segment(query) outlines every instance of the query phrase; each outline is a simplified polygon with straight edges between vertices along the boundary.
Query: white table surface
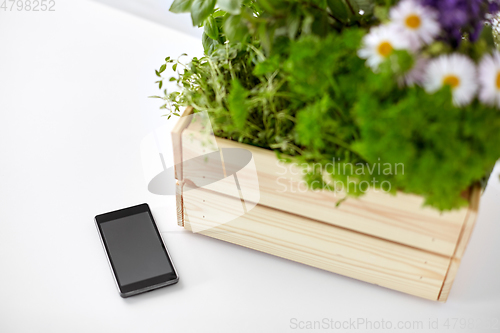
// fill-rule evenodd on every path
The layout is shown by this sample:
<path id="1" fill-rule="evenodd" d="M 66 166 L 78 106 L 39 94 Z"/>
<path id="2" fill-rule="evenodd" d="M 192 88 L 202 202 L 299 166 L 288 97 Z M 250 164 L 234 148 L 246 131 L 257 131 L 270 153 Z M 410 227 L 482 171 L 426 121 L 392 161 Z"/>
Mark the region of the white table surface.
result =
<path id="1" fill-rule="evenodd" d="M 493 331 L 470 328 L 445 330 L 446 319 L 472 320 L 477 324 L 495 324 L 500 330 L 500 187 L 496 177 L 483 196 L 478 221 L 447 303 L 432 302 L 185 231 L 175 225 L 175 198 L 158 196 L 148 193 L 144 180 L 139 148 L 142 139 L 154 128 L 164 123 L 156 100 L 145 97 L 156 93 L 154 71 L 167 55 L 176 56 L 185 51 L 192 56 L 203 52 L 198 39 L 97 3 L 83 0 L 56 1 L 56 11 L 50 13 L 0 12 L 0 319 L 0 332 L 302 332 L 295 324 L 326 320 L 344 321 L 364 319 L 375 325 L 390 321 L 394 331 L 399 322 L 409 326 L 422 322 L 423 329 L 397 330 L 412 332 L 470 332 Z M 180 275 L 180 282 L 176 285 L 128 299 L 119 298 L 93 222 L 95 214 L 142 203 L 150 204 Z M 439 329 L 429 329 L 429 321 L 438 320 Z M 367 326 L 349 330 L 363 332 Z"/>

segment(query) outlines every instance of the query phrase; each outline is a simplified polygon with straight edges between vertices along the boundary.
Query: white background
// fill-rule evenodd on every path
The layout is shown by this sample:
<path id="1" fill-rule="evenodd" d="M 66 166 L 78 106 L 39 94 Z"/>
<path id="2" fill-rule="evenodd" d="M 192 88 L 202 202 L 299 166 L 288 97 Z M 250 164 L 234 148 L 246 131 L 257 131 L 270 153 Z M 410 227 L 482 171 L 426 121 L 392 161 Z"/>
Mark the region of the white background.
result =
<path id="1" fill-rule="evenodd" d="M 394 327 L 401 321 L 422 321 L 425 329 L 389 330 L 415 332 L 482 332 L 477 328 L 444 330 L 445 319 L 473 320 L 477 324 L 494 324 L 500 331 L 500 189 L 497 168 L 483 197 L 478 220 L 447 304 L 432 302 L 191 233 L 175 226 L 175 199 L 148 194 L 144 180 L 139 148 L 142 139 L 154 128 L 163 124 L 158 101 L 145 97 L 156 93 L 154 69 L 160 66 L 165 56 L 176 56 L 186 51 L 190 56 L 202 54 L 200 39 L 94 2 L 56 0 L 56 12 L 0 12 L 0 332 L 295 332 L 293 322 L 331 319 L 342 321 L 363 318 L 375 324 L 390 321 Z M 180 275 L 180 282 L 176 285 L 128 299 L 119 298 L 92 219 L 97 214 L 144 202 L 150 204 Z M 428 330 L 429 319 L 438 321 L 441 330 Z"/>

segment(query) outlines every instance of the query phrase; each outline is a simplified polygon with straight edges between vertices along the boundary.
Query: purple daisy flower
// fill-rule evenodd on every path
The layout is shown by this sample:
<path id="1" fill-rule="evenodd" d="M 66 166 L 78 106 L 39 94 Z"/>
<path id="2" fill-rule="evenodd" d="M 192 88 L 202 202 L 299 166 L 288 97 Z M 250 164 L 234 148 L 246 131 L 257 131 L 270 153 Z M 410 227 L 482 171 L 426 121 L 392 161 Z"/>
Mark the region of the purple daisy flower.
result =
<path id="1" fill-rule="evenodd" d="M 499 11 L 500 4 L 500 0 L 420 0 L 423 5 L 434 8 L 439 14 L 438 18 L 442 28 L 453 45 L 459 46 L 463 32 L 468 32 L 471 41 L 476 41 L 482 30 L 484 23 L 487 19 L 486 14 L 494 14 Z"/>

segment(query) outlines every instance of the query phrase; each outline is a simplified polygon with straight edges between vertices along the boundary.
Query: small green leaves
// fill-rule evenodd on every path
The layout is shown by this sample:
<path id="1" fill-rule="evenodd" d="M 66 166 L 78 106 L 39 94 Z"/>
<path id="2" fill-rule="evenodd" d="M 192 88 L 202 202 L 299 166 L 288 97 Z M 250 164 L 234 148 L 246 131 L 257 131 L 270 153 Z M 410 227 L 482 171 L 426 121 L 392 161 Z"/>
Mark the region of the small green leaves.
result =
<path id="1" fill-rule="evenodd" d="M 258 63 L 253 71 L 254 75 L 258 76 L 266 74 L 271 73 L 279 69 L 280 64 L 280 60 L 279 56 L 275 55 L 274 57 L 268 58 L 263 61 Z"/>
<path id="2" fill-rule="evenodd" d="M 160 73 L 164 72 L 166 68 L 166 64 L 163 64 L 160 68 L 159 73 Z"/>
<path id="3" fill-rule="evenodd" d="M 177 13 L 185 13 L 190 12 L 191 7 L 193 0 L 174 0 L 169 10 L 170 12 Z"/>
<path id="4" fill-rule="evenodd" d="M 237 15 L 241 13 L 241 6 L 243 2 L 243 0 L 218 0 L 217 3 L 218 7 L 222 10 L 234 15 Z"/>
<path id="5" fill-rule="evenodd" d="M 414 65 L 414 59 L 412 55 L 406 50 L 395 50 L 388 60 L 390 64 L 390 69 L 395 73 L 399 75 L 403 75 L 403 74 L 408 72 Z"/>
<path id="6" fill-rule="evenodd" d="M 191 15 L 193 26 L 201 26 L 206 19 L 207 19 L 209 15 L 213 13 L 216 1 L 217 0 L 193 0 L 191 7 Z"/>
<path id="7" fill-rule="evenodd" d="M 214 40 L 218 40 L 219 36 L 219 32 L 217 24 L 215 19 L 213 16 L 209 16 L 205 22 L 204 29 L 205 34 Z"/>
<path id="8" fill-rule="evenodd" d="M 247 102 L 248 93 L 237 79 L 233 79 L 231 83 L 231 90 L 228 97 L 228 103 L 229 109 L 233 122 L 238 129 L 242 130 L 245 128 L 246 119 L 248 114 L 248 100 Z"/>
<path id="9" fill-rule="evenodd" d="M 320 149 L 324 147 L 326 143 L 323 136 L 318 134 L 324 132 L 325 120 L 328 110 L 331 106 L 330 100 L 328 95 L 326 95 L 321 99 L 303 109 L 298 112 L 296 129 L 299 141 L 303 144 L 309 146 L 314 149 Z"/>
<path id="10" fill-rule="evenodd" d="M 435 42 L 431 44 L 428 48 L 427 52 L 432 56 L 436 56 L 443 53 L 450 51 L 448 46 L 445 43 L 441 41 L 435 41 Z"/>

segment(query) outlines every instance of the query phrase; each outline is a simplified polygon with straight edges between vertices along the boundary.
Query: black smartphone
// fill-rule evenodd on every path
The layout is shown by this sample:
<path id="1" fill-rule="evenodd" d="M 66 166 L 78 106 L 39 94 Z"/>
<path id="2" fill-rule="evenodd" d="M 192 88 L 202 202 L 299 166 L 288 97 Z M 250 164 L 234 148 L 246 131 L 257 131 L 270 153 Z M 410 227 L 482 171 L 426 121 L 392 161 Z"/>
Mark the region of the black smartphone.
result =
<path id="1" fill-rule="evenodd" d="M 177 283 L 179 278 L 170 256 L 156 225 L 149 207 L 146 203 L 139 205 L 95 216 L 95 222 L 120 295 L 124 298 L 173 284 Z"/>

